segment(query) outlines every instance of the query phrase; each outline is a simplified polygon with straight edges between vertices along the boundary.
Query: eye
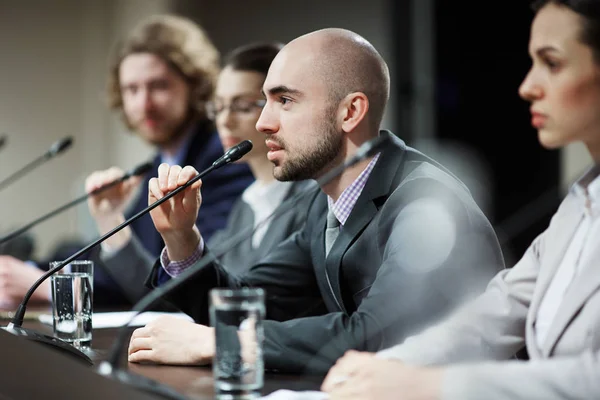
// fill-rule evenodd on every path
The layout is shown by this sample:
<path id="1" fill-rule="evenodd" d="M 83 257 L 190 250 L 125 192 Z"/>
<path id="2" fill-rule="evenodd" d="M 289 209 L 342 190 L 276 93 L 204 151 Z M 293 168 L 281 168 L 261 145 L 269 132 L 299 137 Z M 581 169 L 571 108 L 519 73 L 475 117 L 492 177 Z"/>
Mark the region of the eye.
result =
<path id="1" fill-rule="evenodd" d="M 121 88 L 122 93 L 133 95 L 137 92 L 137 86 L 133 85 L 126 85 Z"/>
<path id="2" fill-rule="evenodd" d="M 546 65 L 550 71 L 556 71 L 559 69 L 560 65 L 560 63 L 556 61 L 549 58 L 545 58 L 541 61 L 543 61 L 544 65 Z"/>
<path id="3" fill-rule="evenodd" d="M 170 86 L 168 81 L 163 79 L 159 80 L 156 80 L 151 82 L 150 87 L 151 89 L 156 90 L 167 90 L 169 87 Z"/>
<path id="4" fill-rule="evenodd" d="M 285 105 L 291 102 L 292 100 L 286 97 L 283 97 L 283 96 L 279 98 L 280 103 L 283 105 Z"/>

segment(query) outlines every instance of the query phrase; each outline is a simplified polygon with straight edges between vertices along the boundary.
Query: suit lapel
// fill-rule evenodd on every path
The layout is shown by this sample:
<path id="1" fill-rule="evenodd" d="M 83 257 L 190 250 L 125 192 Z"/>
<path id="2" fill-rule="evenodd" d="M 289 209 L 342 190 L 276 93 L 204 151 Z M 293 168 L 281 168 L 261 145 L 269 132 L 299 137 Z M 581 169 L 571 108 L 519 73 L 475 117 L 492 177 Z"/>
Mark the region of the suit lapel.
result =
<path id="1" fill-rule="evenodd" d="M 544 243 L 543 252 L 540 258 L 541 265 L 538 279 L 530 310 L 534 323 L 537 316 L 540 304 L 555 274 L 563 259 L 567 249 L 576 230 L 580 223 L 581 213 L 575 199 L 569 198 L 563 205 L 559 211 L 555 216 L 550 229 L 545 236 L 549 239 Z"/>
<path id="2" fill-rule="evenodd" d="M 394 146 L 383 152 L 374 167 L 358 199 L 332 247 L 326 261 L 326 273 L 334 295 L 343 309 L 343 300 L 341 291 L 340 272 L 343 257 L 347 250 L 378 212 L 375 200 L 388 196 L 393 189 L 393 182 L 403 161 L 403 151 Z M 324 247 L 324 234 L 326 221 L 323 221 L 322 227 L 319 231 L 322 254 L 325 258 Z"/>

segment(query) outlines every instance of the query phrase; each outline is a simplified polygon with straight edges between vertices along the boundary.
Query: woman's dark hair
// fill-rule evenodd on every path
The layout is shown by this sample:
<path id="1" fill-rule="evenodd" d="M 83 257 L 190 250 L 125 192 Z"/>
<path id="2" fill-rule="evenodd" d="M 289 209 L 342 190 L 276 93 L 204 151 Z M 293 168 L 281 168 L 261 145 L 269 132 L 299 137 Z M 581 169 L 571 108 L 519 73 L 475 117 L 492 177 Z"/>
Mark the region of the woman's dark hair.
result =
<path id="1" fill-rule="evenodd" d="M 535 0 L 532 4 L 532 9 L 536 12 L 548 4 L 553 4 L 565 7 L 571 10 L 581 16 L 583 20 L 582 30 L 580 40 L 585 44 L 591 47 L 595 58 L 600 63 L 600 0 Z"/>
<path id="2" fill-rule="evenodd" d="M 229 67 L 235 70 L 242 71 L 248 71 L 257 72 L 266 75 L 273 60 L 284 45 L 281 43 L 275 42 L 273 43 L 253 43 L 239 47 L 234 50 L 225 58 L 224 67 Z"/>

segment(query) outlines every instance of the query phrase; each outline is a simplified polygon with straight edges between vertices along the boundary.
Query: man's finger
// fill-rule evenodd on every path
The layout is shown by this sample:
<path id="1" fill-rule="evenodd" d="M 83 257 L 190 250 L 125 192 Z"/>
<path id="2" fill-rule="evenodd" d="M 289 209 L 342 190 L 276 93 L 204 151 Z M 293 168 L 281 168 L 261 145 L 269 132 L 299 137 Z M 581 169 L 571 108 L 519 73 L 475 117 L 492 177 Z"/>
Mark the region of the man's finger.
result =
<path id="1" fill-rule="evenodd" d="M 128 350 L 128 354 L 131 354 L 141 350 L 152 350 L 152 342 L 151 338 L 147 337 L 139 337 L 137 338 L 133 338 L 130 342 Z"/>
<path id="2" fill-rule="evenodd" d="M 130 362 L 136 362 L 151 361 L 155 362 L 156 360 L 155 361 L 156 356 L 154 351 L 152 350 L 140 350 L 134 353 L 130 354 L 129 353 L 128 360 Z"/>
<path id="3" fill-rule="evenodd" d="M 149 202 L 152 203 L 164 197 L 164 192 L 160 189 L 159 182 L 158 178 L 151 178 L 149 181 Z"/>
<path id="4" fill-rule="evenodd" d="M 166 192 L 168 187 L 168 181 L 169 171 L 170 169 L 169 164 L 165 163 L 161 163 L 158 168 L 158 178 L 159 188 L 160 188 L 162 192 Z"/>
<path id="5" fill-rule="evenodd" d="M 172 165 L 169 171 L 168 181 L 168 185 L 167 189 L 169 192 L 175 190 L 178 186 L 179 175 L 182 169 L 181 167 L 177 165 Z"/>

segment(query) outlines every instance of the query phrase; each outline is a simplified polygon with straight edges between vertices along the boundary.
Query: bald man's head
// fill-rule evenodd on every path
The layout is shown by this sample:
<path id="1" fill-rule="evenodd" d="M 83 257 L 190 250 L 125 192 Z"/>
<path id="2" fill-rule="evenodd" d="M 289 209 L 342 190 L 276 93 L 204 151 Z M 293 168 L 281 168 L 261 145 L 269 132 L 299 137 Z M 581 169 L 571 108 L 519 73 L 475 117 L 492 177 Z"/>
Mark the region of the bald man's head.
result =
<path id="1" fill-rule="evenodd" d="M 365 94 L 369 101 L 369 111 L 368 116 L 370 129 L 378 129 L 389 98 L 390 84 L 389 70 L 384 60 L 375 48 L 363 37 L 351 31 L 337 28 L 327 28 L 304 35 L 292 41 L 283 50 L 298 53 L 299 57 L 310 57 L 312 71 L 328 88 L 332 103 L 337 104 L 350 93 L 361 92 Z"/>

